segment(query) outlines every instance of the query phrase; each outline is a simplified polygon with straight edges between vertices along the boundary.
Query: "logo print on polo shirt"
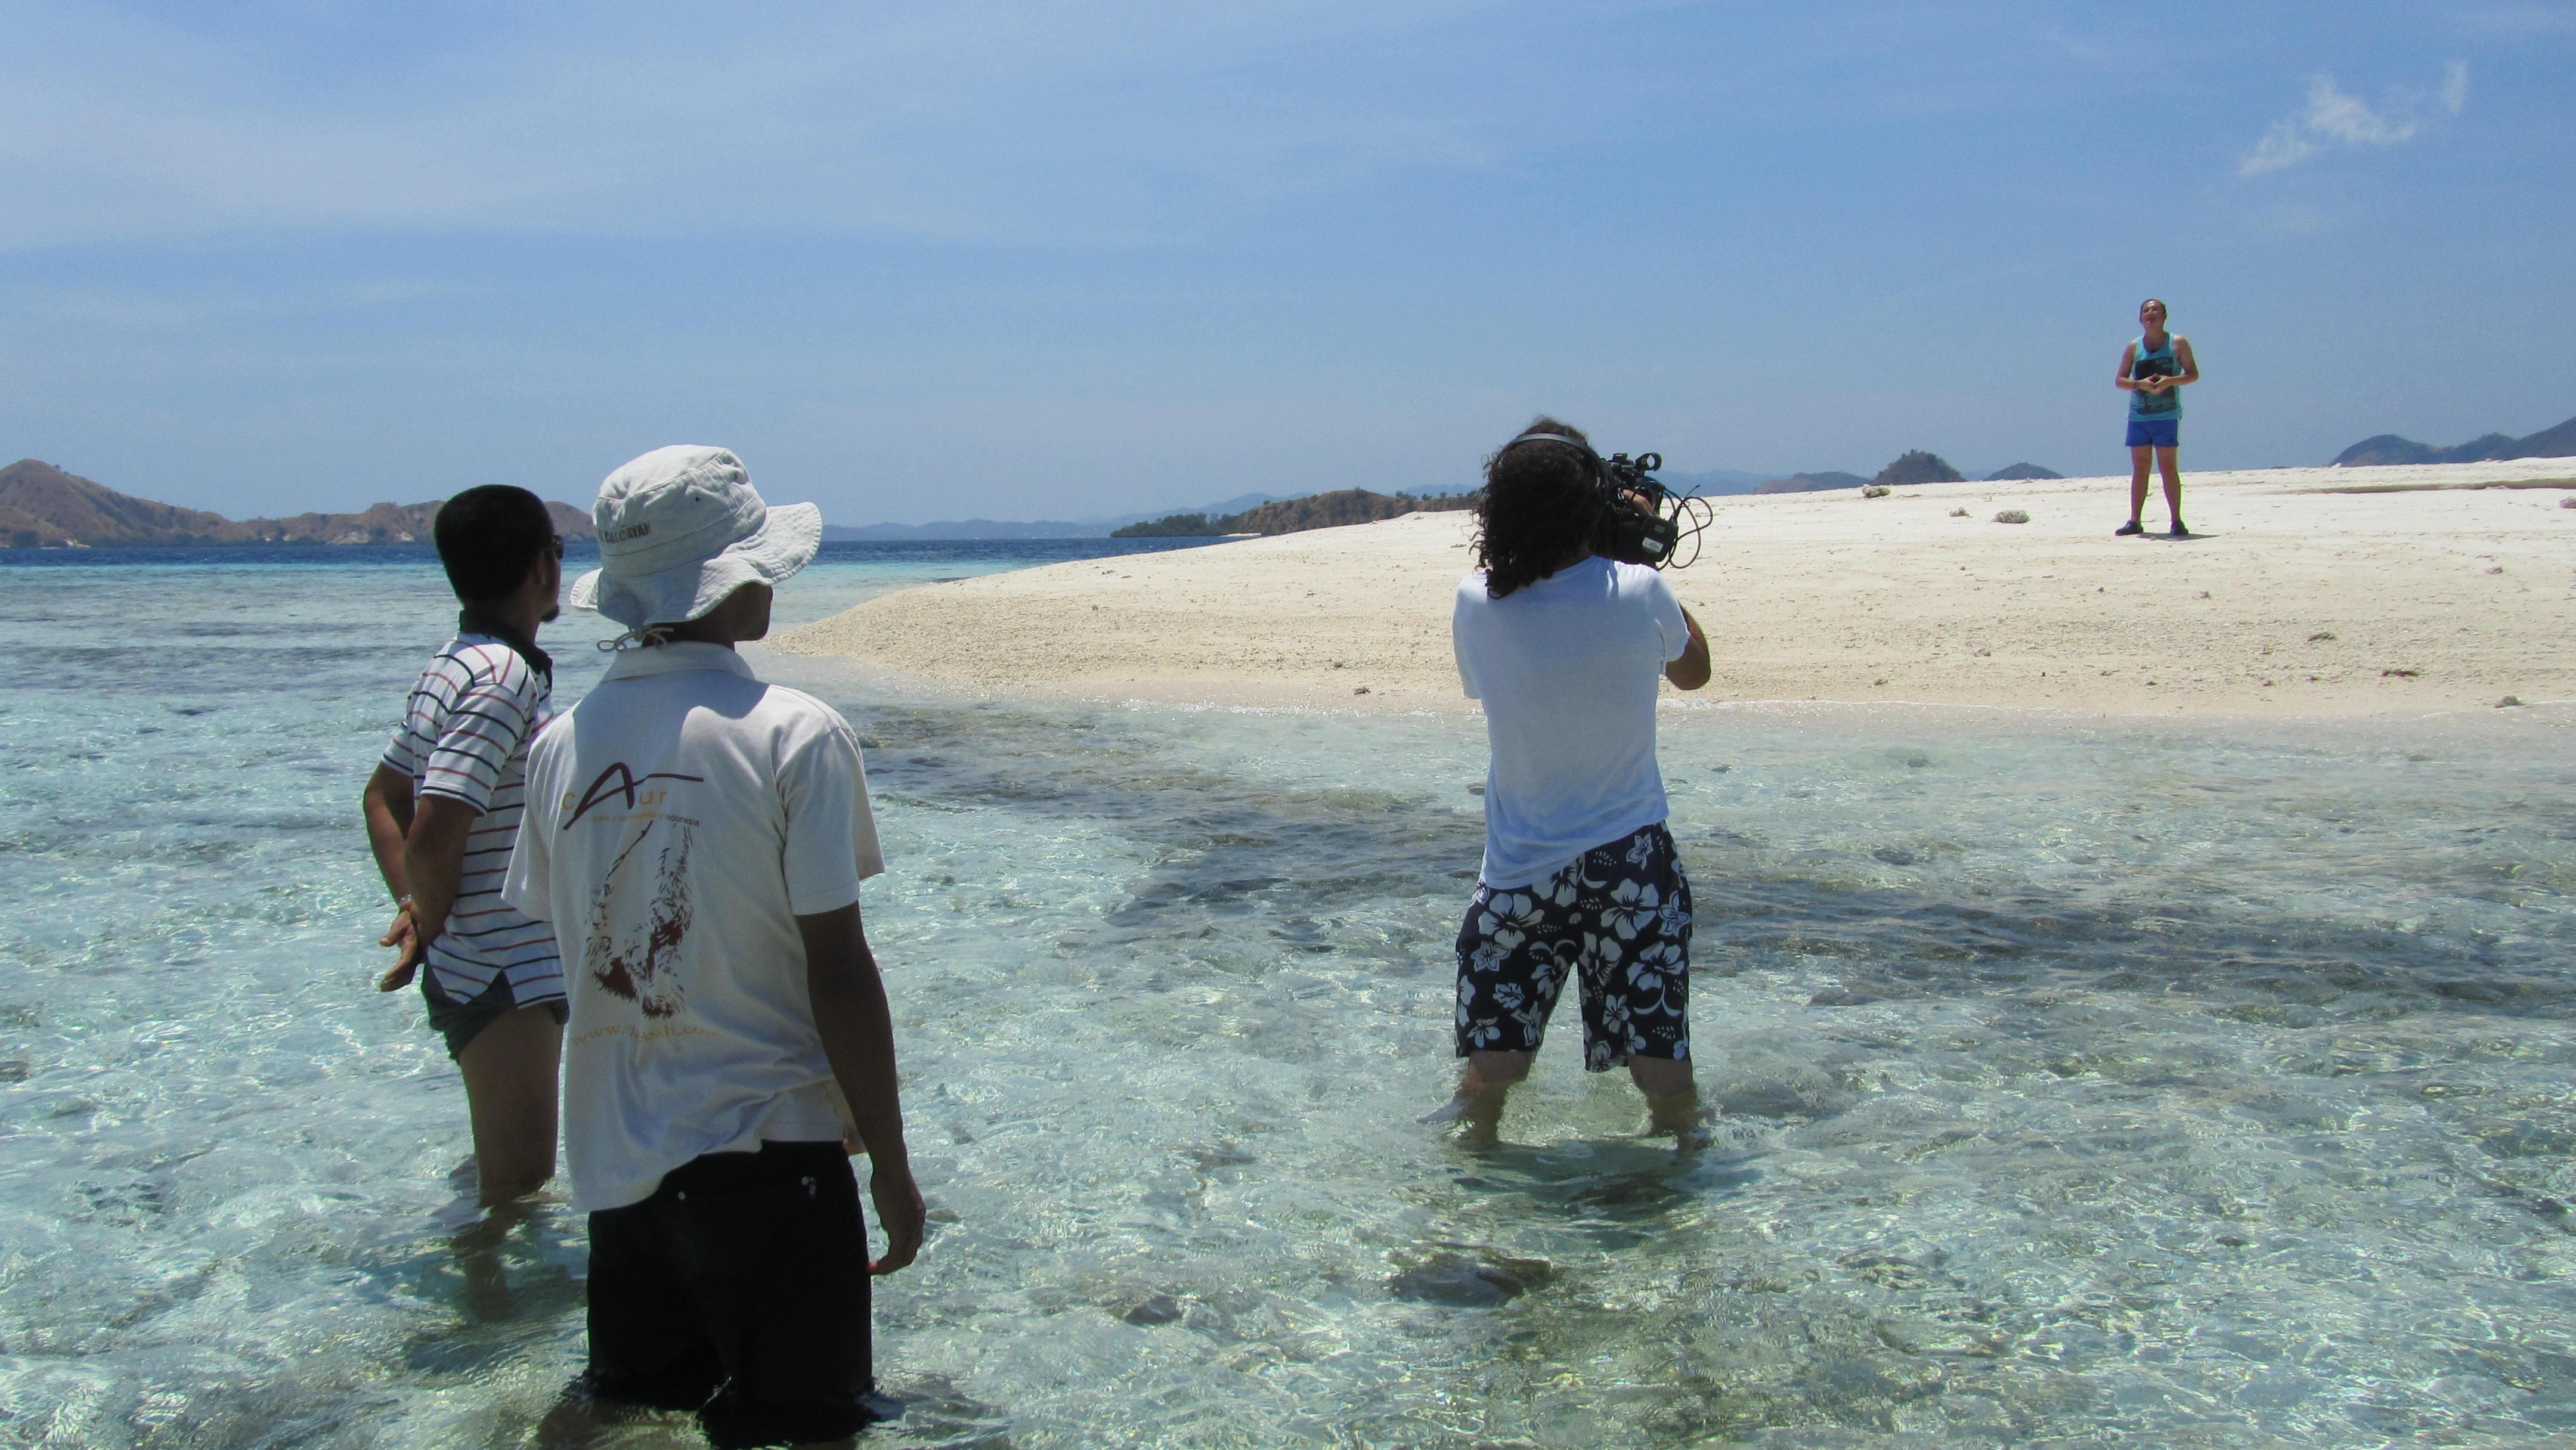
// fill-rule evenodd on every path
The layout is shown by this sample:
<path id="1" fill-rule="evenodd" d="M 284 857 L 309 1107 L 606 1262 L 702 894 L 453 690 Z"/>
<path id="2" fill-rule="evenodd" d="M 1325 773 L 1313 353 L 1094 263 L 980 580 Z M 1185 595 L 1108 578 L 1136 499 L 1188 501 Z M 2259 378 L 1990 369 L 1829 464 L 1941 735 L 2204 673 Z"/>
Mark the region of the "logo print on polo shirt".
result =
<path id="1" fill-rule="evenodd" d="M 613 798 L 622 797 L 625 808 L 631 811 L 638 806 L 638 789 L 645 782 L 656 780 L 672 780 L 700 783 L 704 777 L 666 772 L 649 773 L 639 778 L 622 762 L 611 762 L 577 799 L 568 794 L 563 807 L 570 812 L 560 827 L 567 830 L 592 810 Z"/>
<path id="2" fill-rule="evenodd" d="M 693 922 L 693 904 L 686 870 L 693 832 L 686 826 L 672 825 L 658 857 L 640 932 L 617 929 L 616 914 L 624 870 L 655 824 L 671 823 L 648 821 L 609 868 L 594 895 L 589 914 L 592 929 L 584 950 L 584 966 L 593 980 L 613 995 L 635 1002 L 647 1018 L 668 1018 L 683 1007 L 684 985 L 678 973 L 677 953 Z"/>

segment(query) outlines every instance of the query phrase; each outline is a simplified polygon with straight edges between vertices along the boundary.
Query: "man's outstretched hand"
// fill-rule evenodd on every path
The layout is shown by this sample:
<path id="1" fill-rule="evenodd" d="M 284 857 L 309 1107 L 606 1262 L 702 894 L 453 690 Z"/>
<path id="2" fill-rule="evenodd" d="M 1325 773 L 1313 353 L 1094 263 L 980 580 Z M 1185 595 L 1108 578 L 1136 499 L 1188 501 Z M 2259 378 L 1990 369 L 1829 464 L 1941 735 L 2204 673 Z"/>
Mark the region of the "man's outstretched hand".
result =
<path id="1" fill-rule="evenodd" d="M 385 935 L 379 939 L 378 945 L 400 948 L 397 962 L 380 977 L 377 985 L 379 992 L 395 992 L 409 985 L 425 955 L 425 945 L 419 941 L 419 932 L 408 905 L 399 908 Z"/>
<path id="2" fill-rule="evenodd" d="M 870 1264 L 871 1275 L 884 1276 L 898 1271 L 913 1263 L 923 1243 L 926 1223 L 926 1204 L 907 1166 L 891 1168 L 877 1167 L 870 1174 L 870 1191 L 878 1219 L 888 1239 L 886 1253 Z"/>

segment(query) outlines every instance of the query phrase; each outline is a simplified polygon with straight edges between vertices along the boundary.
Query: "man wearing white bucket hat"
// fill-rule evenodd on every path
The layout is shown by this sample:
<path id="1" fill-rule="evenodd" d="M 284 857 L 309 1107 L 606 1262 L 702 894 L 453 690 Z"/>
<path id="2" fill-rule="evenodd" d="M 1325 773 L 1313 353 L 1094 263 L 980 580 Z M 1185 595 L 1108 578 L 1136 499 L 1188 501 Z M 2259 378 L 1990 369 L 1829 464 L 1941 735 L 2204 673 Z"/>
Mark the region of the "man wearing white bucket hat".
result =
<path id="1" fill-rule="evenodd" d="M 607 477 L 594 508 L 604 566 L 574 583 L 571 602 L 629 626 L 602 681 L 529 749 L 526 819 L 510 865 L 506 899 L 557 928 L 570 998 L 564 1095 L 566 1163 L 576 1205 L 590 1214 L 589 1370 L 559 1413 L 578 1421 L 588 1399 L 695 1411 L 719 1447 L 834 1441 L 891 1412 L 873 1390 L 868 1276 L 904 1268 L 920 1247 L 926 1213 L 907 1161 L 887 1000 L 859 918 L 860 880 L 883 870 L 857 738 L 839 713 L 809 695 L 760 682 L 732 645 L 766 634 L 773 586 L 803 568 L 819 548 L 821 517 L 812 504 L 767 508 L 732 452 L 683 444 L 644 454 Z M 835 1090 L 871 1163 L 871 1192 L 888 1250 L 871 1266 Z"/>

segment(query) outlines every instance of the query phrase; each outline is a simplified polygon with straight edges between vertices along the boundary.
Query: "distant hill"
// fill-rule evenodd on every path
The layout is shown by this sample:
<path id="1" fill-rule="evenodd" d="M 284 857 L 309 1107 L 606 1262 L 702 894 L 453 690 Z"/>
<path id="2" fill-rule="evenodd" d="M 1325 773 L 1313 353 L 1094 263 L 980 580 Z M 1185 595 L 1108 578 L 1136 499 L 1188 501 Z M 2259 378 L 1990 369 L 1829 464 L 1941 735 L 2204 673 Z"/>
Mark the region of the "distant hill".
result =
<path id="1" fill-rule="evenodd" d="M 2469 442 L 2445 448 L 2425 444 L 2393 434 L 2375 435 L 2347 448 L 2331 462 L 2337 467 L 2455 463 L 2525 458 L 2576 456 L 2576 416 L 2557 425 L 2518 439 L 2499 433 L 2489 433 Z"/>
<path id="2" fill-rule="evenodd" d="M 1911 450 L 1901 455 L 1883 469 L 1871 482 L 1881 486 L 1899 486 L 1931 483 L 1964 481 L 1963 475 L 1937 455 L 1925 450 Z"/>
<path id="3" fill-rule="evenodd" d="M 1125 525 L 1114 532 L 1113 537 L 1210 537 L 1238 534 L 1275 535 L 1375 521 L 1421 511 L 1446 511 L 1473 507 L 1476 494 L 1460 494 L 1421 498 L 1406 494 L 1386 495 L 1358 489 L 1345 489 L 1301 498 L 1266 502 L 1237 513 L 1219 516 L 1193 512 Z"/>
<path id="4" fill-rule="evenodd" d="M 1167 509 L 1157 512 L 1144 512 L 1070 520 L 1000 521 L 985 519 L 952 520 L 913 525 L 882 523 L 860 526 L 826 525 L 823 532 L 824 541 L 913 541 L 1046 538 L 1055 539 L 1108 537 L 1120 526 L 1185 511 Z M 1249 493 L 1189 511 L 1212 516 L 1230 514 L 1271 501 L 1278 496 L 1262 493 Z"/>
<path id="5" fill-rule="evenodd" d="M 381 502 L 360 513 L 305 513 L 290 517 L 232 521 L 221 515 L 132 497 L 39 460 L 25 459 L 0 470 L 0 530 L 11 547 L 91 547 L 149 545 L 309 544 L 334 545 L 429 542 L 432 520 L 442 499 L 407 506 Z M 558 532 L 568 539 L 588 540 L 595 536 L 589 513 L 551 500 L 547 505 Z"/>
<path id="6" fill-rule="evenodd" d="M 1208 525 L 1267 503 L 1280 501 L 1280 495 L 1249 493 L 1201 506 L 1067 520 L 1003 521 L 982 518 L 914 524 L 876 523 L 862 526 L 826 525 L 822 535 L 826 541 L 863 540 L 894 541 L 1108 537 L 1127 525 L 1166 520 L 1188 515 L 1199 515 Z M 1714 496 L 1754 493 L 1769 475 L 1742 470 L 1714 469 L 1691 473 L 1666 469 L 1656 475 L 1674 491 Z M 1384 497 L 1455 497 L 1460 495 L 1419 495 L 1401 491 Z"/>
<path id="7" fill-rule="evenodd" d="M 233 524 L 221 515 L 130 497 L 36 459 L 25 459 L 0 470 L 0 506 L 10 509 L 13 539 L 31 530 L 38 535 L 35 546 L 60 547 L 70 543 L 191 542 L 216 539 Z"/>
<path id="8" fill-rule="evenodd" d="M 2061 479 L 2065 476 L 2041 466 L 2026 462 L 2021 462 L 1996 471 L 1988 476 L 1986 481 L 2050 480 Z"/>
<path id="9" fill-rule="evenodd" d="M 2445 448 L 2428 445 L 2393 434 L 2381 434 L 2352 445 L 2336 457 L 2332 466 L 2382 466 L 2472 462 L 2523 456 L 2518 449 L 2518 440 L 2503 434 L 2489 434 L 2463 444 Z"/>
<path id="10" fill-rule="evenodd" d="M 2557 425 L 2524 437 L 2518 445 L 2523 451 L 2520 456 L 2541 458 L 2576 457 L 2576 416 Z"/>
<path id="11" fill-rule="evenodd" d="M 1803 472 L 1761 482 L 1753 492 L 1759 494 L 1792 493 L 1861 487 L 1869 481 L 1857 475 L 1836 471 Z"/>

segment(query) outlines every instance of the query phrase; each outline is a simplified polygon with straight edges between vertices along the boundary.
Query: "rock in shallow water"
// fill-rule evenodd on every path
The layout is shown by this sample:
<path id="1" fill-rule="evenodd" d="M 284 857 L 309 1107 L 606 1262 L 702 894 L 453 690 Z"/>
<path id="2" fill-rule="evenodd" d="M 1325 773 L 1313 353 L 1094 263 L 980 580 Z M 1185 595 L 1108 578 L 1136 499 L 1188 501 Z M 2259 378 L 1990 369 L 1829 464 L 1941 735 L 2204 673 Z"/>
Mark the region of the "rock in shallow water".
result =
<path id="1" fill-rule="evenodd" d="M 1155 1293 L 1136 1299 L 1117 1316 L 1129 1324 L 1149 1327 L 1171 1323 L 1181 1319 L 1185 1312 L 1183 1304 L 1171 1294 Z"/>
<path id="2" fill-rule="evenodd" d="M 1443 1250 L 1429 1254 L 1399 1269 L 1386 1283 L 1393 1297 L 1466 1307 L 1496 1307 L 1550 1281 L 1554 1267 L 1544 1259 L 1515 1258 Z"/>

